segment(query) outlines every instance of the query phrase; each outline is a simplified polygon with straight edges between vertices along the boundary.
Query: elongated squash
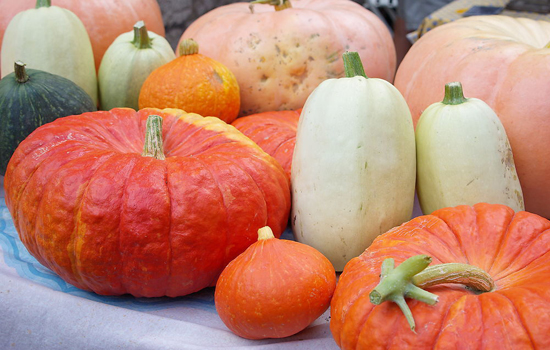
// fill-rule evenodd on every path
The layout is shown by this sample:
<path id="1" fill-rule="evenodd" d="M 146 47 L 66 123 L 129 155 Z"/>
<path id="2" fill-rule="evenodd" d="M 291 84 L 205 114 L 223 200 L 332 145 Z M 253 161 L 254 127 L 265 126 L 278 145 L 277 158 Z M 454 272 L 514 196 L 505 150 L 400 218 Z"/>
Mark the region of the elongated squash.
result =
<path id="1" fill-rule="evenodd" d="M 515 211 L 525 210 L 522 191 L 516 171 L 512 150 L 505 130 L 499 118 L 487 103 L 478 98 L 464 98 L 461 82 L 446 83 L 444 101 L 432 104 L 421 115 L 416 129 L 418 198 L 423 214 L 429 214 L 438 209 L 460 205 L 472 205 L 482 202 L 507 205 Z"/>
<path id="2" fill-rule="evenodd" d="M 293 231 L 297 240 L 310 245 L 322 252 L 333 264 L 337 271 L 342 271 L 346 263 L 363 252 L 379 234 L 410 219 L 413 211 L 416 167 L 414 131 L 411 117 L 407 104 L 399 92 L 387 81 L 375 78 L 366 78 L 357 53 L 344 53 L 346 78 L 324 80 L 308 97 L 299 120 L 293 157 L 291 180 L 293 189 L 292 222 Z"/>
<path id="3" fill-rule="evenodd" d="M 36 8 L 23 11 L 13 17 L 5 31 L 2 43 L 1 58 L 1 72 L 2 78 L 13 71 L 13 63 L 18 60 L 25 62 L 28 68 L 35 69 L 62 76 L 74 82 L 88 93 L 96 105 L 98 104 L 98 87 L 93 52 L 89 36 L 81 20 L 72 12 L 66 9 L 51 5 L 51 0 L 36 0 Z"/>

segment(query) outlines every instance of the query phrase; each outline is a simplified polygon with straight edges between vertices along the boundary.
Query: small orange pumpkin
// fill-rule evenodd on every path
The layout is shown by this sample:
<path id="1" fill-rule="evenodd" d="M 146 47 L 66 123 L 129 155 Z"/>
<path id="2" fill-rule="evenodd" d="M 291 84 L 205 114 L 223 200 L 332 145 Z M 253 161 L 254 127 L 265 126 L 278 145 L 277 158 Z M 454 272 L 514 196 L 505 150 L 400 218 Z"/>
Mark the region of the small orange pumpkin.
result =
<path id="1" fill-rule="evenodd" d="M 199 53 L 199 46 L 192 38 L 179 43 L 180 56 L 172 61 L 155 69 L 144 82 L 139 95 L 139 108 L 175 108 L 184 110 L 189 113 L 195 113 L 205 116 L 214 116 L 228 123 L 236 119 L 240 109 L 240 92 L 238 83 L 232 72 L 224 65 L 218 61 Z"/>
<path id="2" fill-rule="evenodd" d="M 303 330 L 327 310 L 336 286 L 336 273 L 330 261 L 318 251 L 310 246 L 295 241 L 276 239 L 270 227 L 266 226 L 258 230 L 258 240 L 228 264 L 221 274 L 216 286 L 215 295 L 216 309 L 221 319 L 231 331 L 242 337 L 250 339 L 281 338 L 293 335 Z"/>
<path id="3" fill-rule="evenodd" d="M 294 148 L 296 141 L 296 134 L 298 122 L 301 113 L 301 109 L 297 110 L 273 111 L 259 113 L 236 119 L 232 124 L 240 131 L 255 142 L 267 153 L 274 157 L 282 167 L 290 180 L 291 167 Z"/>

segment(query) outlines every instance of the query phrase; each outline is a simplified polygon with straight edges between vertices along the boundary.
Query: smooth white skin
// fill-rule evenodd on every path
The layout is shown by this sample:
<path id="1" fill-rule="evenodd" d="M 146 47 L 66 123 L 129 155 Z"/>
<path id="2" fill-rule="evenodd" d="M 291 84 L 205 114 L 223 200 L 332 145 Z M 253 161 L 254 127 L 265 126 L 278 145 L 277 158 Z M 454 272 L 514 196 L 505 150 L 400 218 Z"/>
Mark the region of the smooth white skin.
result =
<path id="1" fill-rule="evenodd" d="M 386 80 L 371 78 L 354 77 L 326 80 L 317 87 L 307 99 L 299 121 L 292 166 L 292 226 L 296 239 L 321 251 L 333 264 L 337 271 L 342 271 L 346 263 L 363 252 L 377 236 L 411 218 L 414 201 L 415 177 L 416 169 L 414 131 L 411 117 L 407 104 L 399 92 Z"/>
<path id="2" fill-rule="evenodd" d="M 447 105 L 439 102 L 431 105 L 422 114 L 416 127 L 418 196 L 423 213 L 429 214 L 438 209 L 460 205 L 471 205 L 481 202 L 506 205 L 517 211 L 524 210 L 523 196 L 513 159 L 512 151 L 504 128 L 497 115 L 484 101 L 470 97 L 466 102 L 456 105 Z"/>
<path id="3" fill-rule="evenodd" d="M 98 101 L 98 91 L 96 71 L 91 43 L 87 31 L 78 17 L 71 11 L 55 6 L 27 10 L 19 13 L 9 22 L 4 35 L 1 53 L 1 71 L 2 77 L 14 71 L 14 62 L 19 60 L 26 64 L 26 68 L 41 70 L 67 78 L 83 88 L 92 98 L 97 105 Z"/>

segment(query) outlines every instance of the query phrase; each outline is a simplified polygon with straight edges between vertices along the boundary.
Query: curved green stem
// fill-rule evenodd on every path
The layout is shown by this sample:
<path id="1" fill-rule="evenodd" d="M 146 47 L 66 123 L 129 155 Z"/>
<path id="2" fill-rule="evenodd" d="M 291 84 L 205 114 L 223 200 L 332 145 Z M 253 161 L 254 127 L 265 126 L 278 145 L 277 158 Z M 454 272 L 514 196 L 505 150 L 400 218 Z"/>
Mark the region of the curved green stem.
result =
<path id="1" fill-rule="evenodd" d="M 14 64 L 14 71 L 15 77 L 17 82 L 22 83 L 26 83 L 29 79 L 29 77 L 26 71 L 25 67 L 25 63 L 24 63 L 20 61 L 16 61 Z"/>
<path id="2" fill-rule="evenodd" d="M 50 7 L 51 5 L 51 0 L 37 0 L 36 3 L 35 8 L 37 9 L 43 7 Z"/>
<path id="3" fill-rule="evenodd" d="M 456 105 L 461 104 L 467 101 L 463 94 L 463 90 L 462 86 L 460 82 L 452 82 L 445 85 L 445 94 L 444 98 L 442 102 L 443 104 L 452 105 Z"/>
<path id="4" fill-rule="evenodd" d="M 292 7 L 290 0 L 256 0 L 250 2 L 249 7 L 251 13 L 254 13 L 254 5 L 257 4 L 266 4 L 274 6 L 275 10 L 276 11 L 280 11 Z"/>
<path id="5" fill-rule="evenodd" d="M 139 49 L 145 49 L 150 48 L 152 47 L 150 38 L 149 37 L 148 32 L 145 25 L 143 21 L 138 21 L 134 26 L 134 39 L 132 42 L 135 47 Z"/>
<path id="6" fill-rule="evenodd" d="M 359 54 L 356 52 L 344 52 L 342 56 L 344 64 L 345 76 L 348 77 L 361 76 L 367 78 L 366 74 L 363 67 Z"/>
<path id="7" fill-rule="evenodd" d="M 428 255 L 416 255 L 402 262 L 398 267 L 394 267 L 394 260 L 390 258 L 384 260 L 381 269 L 381 281 L 369 294 L 370 300 L 373 304 L 377 305 L 385 301 L 393 301 L 399 306 L 406 318 L 413 333 L 416 327 L 413 316 L 404 298 L 412 298 L 433 306 L 438 300 L 438 296 L 423 289 L 430 286 L 446 283 L 459 283 L 476 290 L 483 292 L 488 292 L 494 290 L 494 282 L 489 274 L 477 267 L 471 265 L 454 263 L 434 265 L 428 267 L 432 260 Z"/>
<path id="8" fill-rule="evenodd" d="M 145 140 L 143 149 L 142 156 L 147 157 L 152 157 L 160 160 L 164 160 L 165 156 L 163 151 L 162 128 L 163 118 L 157 115 L 151 115 L 147 118 L 146 125 L 146 129 Z"/>

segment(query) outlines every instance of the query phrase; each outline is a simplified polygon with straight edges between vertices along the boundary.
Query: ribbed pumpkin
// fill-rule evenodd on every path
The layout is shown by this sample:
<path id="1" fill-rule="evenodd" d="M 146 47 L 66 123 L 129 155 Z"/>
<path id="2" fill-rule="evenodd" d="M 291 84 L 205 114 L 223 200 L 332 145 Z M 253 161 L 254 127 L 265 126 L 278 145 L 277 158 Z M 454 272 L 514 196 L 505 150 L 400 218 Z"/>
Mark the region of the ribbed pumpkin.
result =
<path id="1" fill-rule="evenodd" d="M 281 111 L 274 111 L 264 112 L 243 117 L 237 119 L 231 124 L 255 142 L 265 151 L 276 159 L 282 166 L 290 181 L 292 158 L 296 141 L 296 132 L 301 109 L 297 110 Z"/>
<path id="2" fill-rule="evenodd" d="M 98 94 L 97 79 L 91 43 L 87 32 L 81 20 L 73 13 L 66 9 L 51 5 L 51 0 L 37 0 L 35 8 L 18 13 L 10 22 L 4 34 L 1 53 L 2 61 L 2 78 L 13 71 L 13 62 L 19 60 L 24 61 L 28 68 L 41 70 L 67 78 L 75 83 L 88 93 L 97 105 L 98 101 Z"/>
<path id="3" fill-rule="evenodd" d="M 420 350 L 477 349 L 482 350 L 505 349 L 550 349 L 550 242 L 550 221 L 526 211 L 516 212 L 504 205 L 479 203 L 473 206 L 458 206 L 437 210 L 432 215 L 420 216 L 379 236 L 364 253 L 348 263 L 340 277 L 331 305 L 330 327 L 336 343 L 343 349 L 409 349 Z M 399 303 L 380 302 L 389 297 Z M 393 288 L 400 285 L 406 289 L 400 291 Z M 410 300 L 402 299 L 404 290 Z M 413 312 L 406 317 L 401 310 Z M 455 283 L 465 283 L 466 287 Z"/>
<path id="4" fill-rule="evenodd" d="M 135 109 L 139 108 L 138 101 L 141 88 L 143 83 L 153 70 L 164 64 L 168 63 L 176 57 L 168 41 L 163 37 L 148 31 L 143 21 L 139 21 L 134 26 L 134 30 L 120 35 L 109 47 L 102 60 L 98 75 L 101 109 L 108 110 L 117 107 L 127 107 Z"/>
<path id="5" fill-rule="evenodd" d="M 302 107 L 310 93 L 325 79 L 344 77 L 341 55 L 346 50 L 358 52 L 366 64 L 365 68 L 368 76 L 393 81 L 396 67 L 396 54 L 390 31 L 377 16 L 356 2 L 347 0 L 259 0 L 251 3 L 239 2 L 216 8 L 195 20 L 185 31 L 180 40 L 192 38 L 200 43 L 202 53 L 225 64 L 236 75 L 241 91 L 241 116 L 268 111 L 297 109 Z"/>
<path id="6" fill-rule="evenodd" d="M 464 87 L 464 95 L 484 100 L 499 117 L 505 129 L 513 151 L 516 168 L 523 192 L 526 210 L 550 218 L 550 103 L 549 93 L 550 81 L 548 73 L 550 65 L 550 22 L 496 15 L 464 18 L 435 28 L 420 38 L 413 46 L 400 65 L 394 83 L 408 102 L 415 124 L 423 111 L 431 104 L 443 100 L 443 84 L 454 81 L 460 81 Z"/>
<path id="7" fill-rule="evenodd" d="M 157 0 L 126 0 L 122 1 L 104 0 L 83 1 L 69 0 L 54 0 L 54 5 L 68 9 L 77 15 L 84 25 L 90 37 L 95 60 L 95 68 L 99 69 L 102 58 L 105 52 L 116 37 L 125 32 L 135 23 L 140 20 L 144 21 L 149 30 L 161 36 L 166 35 L 161 11 Z M 37 0 L 2 0 L 0 4 L 0 46 L 4 32 L 10 20 L 18 13 L 34 7 Z"/>
<path id="8" fill-rule="evenodd" d="M 89 95 L 83 90 L 71 81 L 60 76 L 37 70 L 25 69 L 25 64 L 19 61 L 15 63 L 14 72 L 0 80 L 0 175 L 4 175 L 8 162 L 19 143 L 38 127 L 61 117 L 95 111 L 96 107 Z"/>
<path id="9" fill-rule="evenodd" d="M 80 114 L 58 119 L 39 128 L 19 145 L 8 165 L 4 181 L 7 205 L 22 241 L 33 256 L 68 282 L 80 288 L 107 295 L 131 294 L 137 297 L 179 296 L 189 294 L 214 284 L 225 265 L 257 240 L 257 229 L 269 225 L 278 237 L 286 227 L 290 204 L 289 186 L 283 170 L 276 161 L 240 132 L 216 118 L 196 115 L 177 110 L 144 109 L 137 112 L 126 108 Z"/>
<path id="10" fill-rule="evenodd" d="M 193 38 L 180 42 L 179 47 L 180 56 L 176 59 L 157 68 L 150 74 L 143 84 L 139 97 L 139 108 L 151 107 L 158 108 L 179 108 L 191 113 L 195 113 L 205 116 L 212 116 L 217 117 L 229 124 L 238 117 L 240 102 L 240 93 L 237 81 L 233 73 L 223 64 L 199 52 L 199 45 Z"/>

